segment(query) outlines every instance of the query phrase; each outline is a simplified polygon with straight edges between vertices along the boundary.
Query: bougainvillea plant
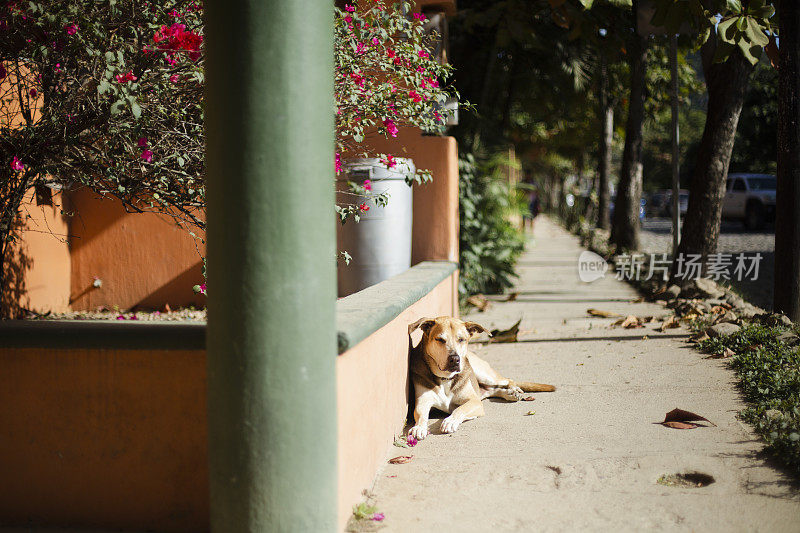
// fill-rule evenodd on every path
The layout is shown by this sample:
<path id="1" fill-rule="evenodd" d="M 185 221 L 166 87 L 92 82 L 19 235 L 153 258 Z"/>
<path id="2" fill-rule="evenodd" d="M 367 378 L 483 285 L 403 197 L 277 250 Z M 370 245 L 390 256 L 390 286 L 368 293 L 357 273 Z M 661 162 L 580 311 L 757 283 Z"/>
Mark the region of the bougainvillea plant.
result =
<path id="1" fill-rule="evenodd" d="M 438 36 L 425 28 L 425 14 L 411 12 L 411 4 L 404 2 L 389 5 L 382 0 L 365 0 L 357 4 L 348 4 L 335 12 L 335 63 L 336 143 L 335 166 L 337 175 L 341 173 L 344 154 L 350 157 L 377 157 L 390 169 L 398 169 L 397 154 L 374 153 L 361 143 L 370 135 L 396 137 L 401 127 L 412 126 L 427 131 L 439 131 L 446 120 L 444 106 L 445 100 L 458 95 L 444 84 L 452 72 L 452 67 L 437 61 L 430 53 Z M 340 196 L 352 195 L 353 202 L 342 202 L 335 208 L 342 224 L 351 217 L 358 221 L 359 214 L 369 209 L 370 201 L 377 206 L 385 205 L 389 197 L 374 190 L 368 179 L 364 183 L 349 182 L 349 191 L 340 191 Z M 407 181 L 423 182 L 430 179 L 430 172 L 419 168 Z"/>
<path id="2" fill-rule="evenodd" d="M 204 146 L 202 105 L 203 85 L 201 4 L 193 1 L 151 2 L 136 0 L 65 0 L 44 2 L 12 1 L 0 6 L 0 265 L 9 258 L 15 228 L 20 224 L 22 196 L 33 186 L 85 184 L 100 194 L 116 197 L 131 211 L 155 211 L 172 215 L 176 221 L 198 228 L 204 228 Z M 5 287 L 0 277 L 0 291 Z"/>
<path id="3" fill-rule="evenodd" d="M 33 186 L 87 186 L 99 194 L 118 198 L 130 212 L 151 211 L 169 215 L 192 232 L 205 229 L 202 2 L 193 0 L 154 1 L 136 0 L 73 0 L 39 1 L 7 1 L 0 6 L 0 293 L 5 289 L 2 266 L 10 257 L 15 228 L 20 225 L 23 197 Z M 452 93 L 441 85 L 452 70 L 431 57 L 429 51 L 436 36 L 424 30 L 424 15 L 412 14 L 408 2 L 389 6 L 382 1 L 365 0 L 369 5 L 335 10 L 336 175 L 341 171 L 342 157 L 378 156 L 391 168 L 396 166 L 395 155 L 359 150 L 360 144 L 369 133 L 396 136 L 401 126 L 414 126 L 429 130 L 439 129 L 445 120 L 443 103 Z M 335 208 L 342 222 L 388 200 L 385 194 L 371 194 L 371 183 L 351 183 L 346 194 L 360 194 L 358 201 Z M 429 179 L 427 172 L 419 171 L 413 179 Z"/>

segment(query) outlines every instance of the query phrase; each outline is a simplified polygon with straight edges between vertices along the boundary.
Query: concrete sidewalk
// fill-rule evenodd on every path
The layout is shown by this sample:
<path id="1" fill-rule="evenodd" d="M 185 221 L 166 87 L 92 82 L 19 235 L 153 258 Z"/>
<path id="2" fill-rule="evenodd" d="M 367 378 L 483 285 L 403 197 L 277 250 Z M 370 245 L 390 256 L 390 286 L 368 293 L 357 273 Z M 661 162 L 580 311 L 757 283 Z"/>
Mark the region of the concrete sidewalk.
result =
<path id="1" fill-rule="evenodd" d="M 396 448 L 394 455 L 414 454 L 411 463 L 385 466 L 374 487 L 375 505 L 385 516 L 382 532 L 585 531 L 800 531 L 800 491 L 789 478 L 770 466 L 759 454 L 763 444 L 735 414 L 744 406 L 735 387 L 735 377 L 722 360 L 708 360 L 686 343 L 687 329 L 656 331 L 657 323 L 638 329 L 610 328 L 613 319 L 590 318 L 585 311 L 592 308 L 642 316 L 667 314 L 663 306 L 632 302 L 637 296 L 632 288 L 610 276 L 587 285 L 577 278 L 577 257 L 582 250 L 576 238 L 543 217 L 538 217 L 534 240 L 519 263 L 518 298 L 513 302 L 496 302 L 484 313 L 473 312 L 468 317 L 490 328 L 507 328 L 522 316 L 520 343 L 474 345 L 475 351 L 506 376 L 557 385 L 557 392 L 535 394 L 536 401 L 511 403 L 485 400 L 486 417 L 464 423 L 454 435 L 441 435 L 438 420 L 432 420 L 432 434 L 411 450 Z M 702 415 L 718 425 L 685 431 L 654 425 L 676 406 Z M 658 485 L 660 475 L 695 471 L 714 476 L 715 482 L 701 489 Z"/>

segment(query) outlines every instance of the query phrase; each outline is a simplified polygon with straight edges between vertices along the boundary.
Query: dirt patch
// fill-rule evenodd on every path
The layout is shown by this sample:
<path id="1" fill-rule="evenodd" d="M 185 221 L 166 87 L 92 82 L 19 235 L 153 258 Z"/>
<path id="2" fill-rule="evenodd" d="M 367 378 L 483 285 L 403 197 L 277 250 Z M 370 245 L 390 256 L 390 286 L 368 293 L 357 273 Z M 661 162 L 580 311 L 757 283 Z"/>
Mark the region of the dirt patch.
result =
<path id="1" fill-rule="evenodd" d="M 699 472 L 687 472 L 689 473 L 665 474 L 658 478 L 657 483 L 665 486 L 689 488 L 699 488 L 707 486 L 715 482 L 715 478 L 711 475 Z"/>

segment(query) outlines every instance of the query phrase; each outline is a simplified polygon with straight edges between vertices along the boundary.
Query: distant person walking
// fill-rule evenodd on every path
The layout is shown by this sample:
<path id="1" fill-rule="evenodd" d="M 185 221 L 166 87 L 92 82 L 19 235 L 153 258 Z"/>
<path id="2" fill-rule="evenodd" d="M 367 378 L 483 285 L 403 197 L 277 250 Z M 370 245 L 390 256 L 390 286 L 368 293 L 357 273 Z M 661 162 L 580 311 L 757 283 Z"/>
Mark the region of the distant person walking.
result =
<path id="1" fill-rule="evenodd" d="M 534 189 L 528 192 L 528 213 L 523 218 L 523 231 L 526 226 L 526 222 L 530 222 L 530 229 L 533 233 L 535 219 L 538 215 L 540 211 L 540 201 L 538 191 Z"/>

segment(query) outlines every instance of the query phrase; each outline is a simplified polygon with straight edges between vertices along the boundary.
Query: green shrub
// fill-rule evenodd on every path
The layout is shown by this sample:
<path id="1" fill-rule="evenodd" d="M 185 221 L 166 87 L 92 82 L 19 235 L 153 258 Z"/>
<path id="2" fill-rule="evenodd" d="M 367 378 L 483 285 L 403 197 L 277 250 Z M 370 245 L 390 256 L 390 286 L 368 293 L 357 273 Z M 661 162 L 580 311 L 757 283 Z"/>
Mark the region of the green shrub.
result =
<path id="1" fill-rule="evenodd" d="M 509 215 L 520 213 L 520 203 L 515 192 L 499 177 L 498 170 L 500 162 L 496 159 L 479 165 L 472 154 L 468 154 L 459 161 L 460 178 L 459 193 L 460 225 L 460 254 L 459 259 L 460 275 L 459 294 L 462 299 L 472 294 L 483 293 L 499 293 L 511 286 L 516 275 L 514 269 L 517 260 L 524 248 L 524 237 L 520 229 L 509 221 Z"/>
<path id="2" fill-rule="evenodd" d="M 795 474 L 800 475 L 800 353 L 777 338 L 788 329 L 783 326 L 771 327 L 760 325 L 750 325 L 729 336 L 704 341 L 700 348 L 709 353 L 720 354 L 728 347 L 735 353 L 730 359 L 730 364 L 740 376 L 742 389 L 746 399 L 751 405 L 741 413 L 741 417 L 752 425 L 768 444 L 767 449 L 793 470 Z"/>

